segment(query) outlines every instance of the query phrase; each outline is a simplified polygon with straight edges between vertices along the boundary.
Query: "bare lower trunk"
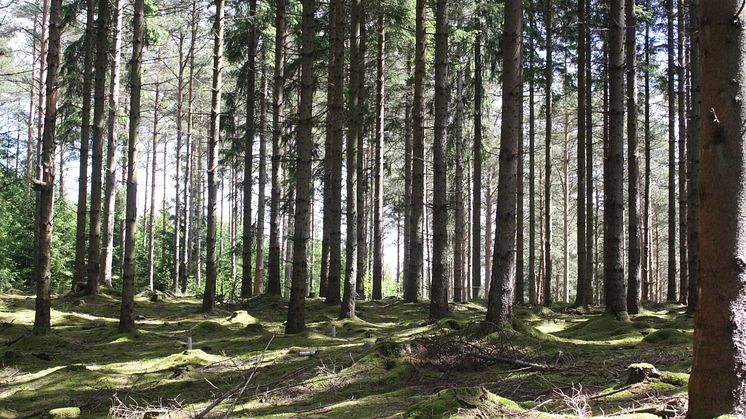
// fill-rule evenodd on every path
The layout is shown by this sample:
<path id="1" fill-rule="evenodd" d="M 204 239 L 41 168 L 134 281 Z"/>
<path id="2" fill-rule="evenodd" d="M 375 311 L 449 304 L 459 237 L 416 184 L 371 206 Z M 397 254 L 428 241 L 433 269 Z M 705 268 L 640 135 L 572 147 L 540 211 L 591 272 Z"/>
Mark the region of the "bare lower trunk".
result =
<path id="1" fill-rule="evenodd" d="M 473 196 L 472 211 L 472 232 L 471 236 L 472 244 L 471 256 L 472 260 L 472 298 L 480 298 L 482 285 L 481 270 L 481 258 L 482 236 L 481 230 L 482 190 L 482 147 L 482 107 L 483 95 L 482 72 L 481 17 L 477 13 L 475 20 L 474 63 L 474 105 L 473 162 L 474 160 L 472 183 Z M 485 282 L 489 281 L 490 276 L 485 276 Z"/>
<path id="2" fill-rule="evenodd" d="M 699 105 L 701 98 L 699 81 L 700 77 L 699 54 L 699 0 L 689 0 L 690 36 L 690 66 L 691 88 L 691 111 L 688 129 L 687 159 L 688 163 L 688 202 L 687 209 L 689 281 L 688 296 L 688 313 L 696 311 L 699 300 L 699 284 L 700 268 L 699 253 L 700 217 L 699 213 L 700 201 L 699 175 L 700 147 L 700 109 Z"/>
<path id="3" fill-rule="evenodd" d="M 668 274 L 668 282 L 666 298 L 667 301 L 675 302 L 677 289 L 676 282 L 676 201 L 676 185 L 675 181 L 676 163 L 675 157 L 676 147 L 675 129 L 676 125 L 675 91 L 674 86 L 675 71 L 674 52 L 674 0 L 667 0 L 668 22 L 667 30 L 668 74 L 667 90 L 668 102 L 668 143 L 669 147 L 668 156 Z"/>
<path id="4" fill-rule="evenodd" d="M 374 238 L 372 292 L 372 299 L 379 301 L 382 297 L 382 289 L 384 273 L 384 232 L 383 213 L 384 205 L 383 182 L 383 156 L 385 121 L 384 98 L 385 84 L 384 80 L 385 36 L 384 16 L 383 12 L 379 12 L 377 24 L 377 66 L 376 89 L 376 118 L 374 172 L 375 189 L 374 196 Z"/>
<path id="5" fill-rule="evenodd" d="M 641 258 L 641 232 L 640 228 L 639 163 L 637 132 L 637 74 L 636 59 L 637 55 L 636 40 L 637 23 L 635 1 L 628 0 L 625 4 L 626 16 L 626 62 L 627 130 L 628 190 L 628 254 L 627 273 L 628 277 L 627 294 L 627 309 L 630 314 L 637 314 L 639 310 L 640 292 Z"/>
<path id="6" fill-rule="evenodd" d="M 259 155 L 259 176 L 258 193 L 257 216 L 256 239 L 256 252 L 254 290 L 254 295 L 258 295 L 262 293 L 264 286 L 264 271 L 265 251 L 264 246 L 266 203 L 266 195 L 265 195 L 267 179 L 266 159 L 267 155 L 266 133 L 267 129 L 267 83 L 265 57 L 265 53 L 266 49 L 262 49 L 262 61 L 261 94 L 259 136 L 260 140 Z"/>
<path id="7" fill-rule="evenodd" d="M 240 294 L 242 298 L 251 297 L 253 293 L 252 272 L 252 255 L 254 236 L 254 232 L 251 220 L 253 180 L 253 147 L 256 134 L 255 111 L 256 94 L 255 90 L 256 74 L 257 27 L 256 22 L 256 0 L 250 0 L 249 5 L 249 12 L 251 24 L 248 43 L 248 53 L 246 67 L 247 74 L 246 83 L 246 111 L 246 125 L 243 151 L 244 155 L 243 203 L 242 238 L 243 243 L 242 254 L 242 267 L 241 290 Z"/>
<path id="8" fill-rule="evenodd" d="M 148 225 L 148 282 L 150 290 L 154 290 L 155 260 L 155 245 L 154 241 L 155 237 L 155 189 L 156 185 L 155 178 L 157 170 L 157 161 L 156 157 L 158 144 L 157 143 L 159 130 L 158 126 L 159 118 L 159 114 L 160 82 L 156 80 L 154 111 L 153 122 L 152 143 L 151 147 L 152 151 L 151 170 L 150 199 L 150 209 Z"/>

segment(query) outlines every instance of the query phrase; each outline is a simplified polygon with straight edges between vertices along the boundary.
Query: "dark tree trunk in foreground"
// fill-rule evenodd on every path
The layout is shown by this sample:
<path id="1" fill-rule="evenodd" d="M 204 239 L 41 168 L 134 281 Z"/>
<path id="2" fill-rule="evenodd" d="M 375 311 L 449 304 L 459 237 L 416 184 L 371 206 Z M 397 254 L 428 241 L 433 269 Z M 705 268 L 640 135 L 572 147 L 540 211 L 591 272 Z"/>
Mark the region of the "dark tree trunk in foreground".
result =
<path id="1" fill-rule="evenodd" d="M 85 276 L 86 236 L 88 173 L 88 161 L 90 137 L 90 119 L 91 97 L 93 70 L 94 16 L 95 18 L 94 0 L 87 0 L 87 16 L 84 42 L 83 46 L 84 52 L 84 66 L 82 100 L 81 131 L 81 141 L 80 148 L 76 227 L 75 258 L 72 285 L 73 292 L 85 286 Z M 32 84 L 31 105 L 33 109 L 34 94 L 33 89 L 34 82 L 33 77 L 33 62 L 32 65 Z M 33 138 L 32 132 L 33 124 L 29 123 L 30 134 L 29 138 Z M 29 160 L 33 154 L 29 145 Z M 32 167 L 30 161 L 27 170 Z"/>
<path id="2" fill-rule="evenodd" d="M 676 126 L 675 111 L 675 101 L 674 78 L 675 73 L 674 52 L 674 4 L 673 0 L 667 0 L 668 21 L 667 34 L 668 69 L 667 74 L 668 78 L 667 85 L 668 109 L 668 142 L 669 146 L 668 159 L 668 263 L 668 276 L 666 300 L 670 302 L 676 302 L 676 248 L 675 244 L 676 238 L 676 192 L 675 173 L 676 167 L 675 152 L 676 145 L 675 130 Z"/>
<path id="3" fill-rule="evenodd" d="M 624 217 L 623 187 L 624 139 L 624 34 L 624 0 L 612 0 L 609 20 L 610 24 L 608 48 L 609 52 L 609 125 L 608 156 L 605 160 L 606 166 L 604 184 L 606 195 L 604 210 L 605 214 L 604 255 L 605 301 L 607 311 L 622 319 L 627 318 L 624 282 L 623 251 Z"/>
<path id="4" fill-rule="evenodd" d="M 101 266 L 100 262 L 101 234 L 102 175 L 103 157 L 103 146 L 105 130 L 106 80 L 106 74 L 109 53 L 108 36 L 110 13 L 108 0 L 98 0 L 98 14 L 96 36 L 96 49 L 94 95 L 94 110 L 93 123 L 91 187 L 88 254 L 88 293 L 93 294 L 98 292 L 101 281 Z"/>
<path id="5" fill-rule="evenodd" d="M 699 299 L 699 287 L 700 265 L 699 257 L 700 211 L 699 167 L 700 163 L 700 99 L 699 34 L 699 0 L 689 0 L 690 29 L 690 43 L 691 113 L 688 128 L 687 158 L 688 162 L 688 183 L 687 187 L 688 197 L 687 211 L 689 280 L 688 297 L 687 301 L 688 307 L 687 311 L 691 313 L 696 311 Z"/>
<path id="6" fill-rule="evenodd" d="M 37 195 L 39 212 L 39 219 L 37 247 L 37 253 L 39 257 L 36 261 L 36 288 L 35 315 L 33 333 L 37 335 L 45 335 L 51 331 L 51 299 L 50 294 L 52 251 L 52 237 L 55 166 L 54 162 L 55 152 L 55 137 L 57 113 L 58 85 L 58 74 L 61 56 L 61 35 L 62 29 L 61 0 L 52 0 L 50 5 L 49 24 L 49 37 L 47 57 L 47 61 L 44 127 L 42 137 L 41 168 L 40 179 L 35 181 L 35 188 L 39 191 Z"/>
<path id="7" fill-rule="evenodd" d="M 736 417 L 746 416 L 746 388 L 743 384 L 743 378 L 746 373 L 746 348 L 743 343 L 746 326 L 746 290 L 743 286 L 746 276 L 744 272 L 744 236 L 746 216 L 743 200 L 746 190 L 746 156 L 743 149 L 746 138 L 743 129 L 743 122 L 746 117 L 746 107 L 741 99 L 746 93 L 742 80 L 746 79 L 746 68 L 742 65 L 746 57 L 746 34 L 740 23 L 746 19 L 746 13 L 740 0 L 701 2 L 699 18 L 702 26 L 699 31 L 700 46 L 701 94 L 700 110 L 705 118 L 701 126 L 701 149 L 700 217 L 701 234 L 700 239 L 700 305 L 695 316 L 694 359 L 689 385 L 689 417 L 700 418 L 732 414 Z"/>
<path id="8" fill-rule="evenodd" d="M 448 218 L 447 155 L 448 114 L 449 96 L 448 69 L 448 0 L 437 0 L 436 5 L 435 64 L 435 125 L 433 145 L 433 181 L 435 186 L 433 190 L 433 214 L 432 218 L 433 244 L 432 276 L 430 306 L 430 319 L 440 319 L 448 313 Z"/>
<path id="9" fill-rule="evenodd" d="M 307 248 L 311 233 L 311 202 L 314 194 L 312 168 L 314 142 L 312 133 L 313 123 L 314 59 L 314 47 L 315 27 L 314 16 L 316 9 L 315 0 L 302 0 L 303 10 L 301 48 L 301 69 L 299 115 L 296 146 L 297 155 L 296 160 L 296 190 L 293 250 L 292 281 L 285 333 L 297 333 L 305 329 L 304 312 L 306 289 L 306 280 L 308 276 L 308 261 Z"/>
<path id="10" fill-rule="evenodd" d="M 128 332 L 134 330 L 134 307 L 135 263 L 137 207 L 137 149 L 139 138 L 141 99 L 141 74 L 143 39 L 144 13 L 144 0 L 136 0 L 134 4 L 133 31 L 133 50 L 130 65 L 130 106 L 128 152 L 127 157 L 126 222 L 124 264 L 122 290 L 122 300 L 119 327 L 120 331 Z"/>
<path id="11" fill-rule="evenodd" d="M 108 126 L 107 149 L 106 172 L 104 188 L 103 217 L 103 243 L 101 260 L 102 280 L 104 285 L 111 286 L 113 262 L 114 213 L 116 189 L 116 181 L 118 137 L 118 123 L 119 113 L 121 46 L 122 20 L 122 0 L 114 0 L 113 18 L 114 24 L 113 43 L 111 47 L 111 63 L 108 114 Z"/>
<path id="12" fill-rule="evenodd" d="M 364 280 L 367 274 L 369 257 L 368 245 L 369 241 L 367 229 L 368 211 L 367 205 L 368 187 L 368 172 L 366 168 L 366 159 L 365 134 L 366 128 L 365 117 L 367 93 L 365 73 L 366 45 L 366 2 L 361 0 L 359 13 L 360 25 L 359 63 L 357 67 L 360 74 L 358 81 L 359 85 L 359 99 L 357 111 L 356 156 L 357 184 L 355 197 L 356 201 L 357 213 L 356 225 L 357 253 L 355 276 L 355 287 L 356 297 L 365 300 L 365 284 Z"/>
<path id="13" fill-rule="evenodd" d="M 207 247 L 206 278 L 202 306 L 202 310 L 207 313 L 213 312 L 215 305 L 216 284 L 217 276 L 217 254 L 216 250 L 217 182 L 216 178 L 218 167 L 218 140 L 220 133 L 220 123 L 222 80 L 223 43 L 224 19 L 224 0 L 215 0 L 216 7 L 215 18 L 213 26 L 214 40 L 212 90 L 210 121 L 210 125 L 208 137 L 208 160 L 207 175 L 208 179 L 207 228 Z"/>
<path id="14" fill-rule="evenodd" d="M 637 314 L 639 310 L 640 293 L 641 251 L 640 208 L 639 183 L 639 160 L 637 134 L 637 95 L 636 38 L 637 22 L 635 4 L 635 0 L 626 0 L 625 6 L 626 18 L 626 66 L 627 126 L 628 194 L 628 244 L 627 273 L 628 277 L 627 296 L 627 309 L 629 314 Z"/>
<path id="15" fill-rule="evenodd" d="M 420 285 L 422 280 L 423 250 L 422 222 L 424 206 L 424 100 L 425 56 L 426 43 L 425 36 L 425 0 L 416 0 L 415 63 L 414 92 L 413 101 L 412 176 L 411 207 L 409 241 L 409 265 L 406 271 L 408 276 L 404 279 L 404 300 L 408 302 L 414 302 L 418 301 Z"/>
<path id="16" fill-rule="evenodd" d="M 247 109 L 244 145 L 243 209 L 242 232 L 242 272 L 240 297 L 245 298 L 253 296 L 252 271 L 252 256 L 254 233 L 251 221 L 253 178 L 253 147 L 256 130 L 255 120 L 256 96 L 255 92 L 257 35 L 256 12 L 256 0 L 251 0 L 249 6 L 249 13 L 251 21 L 251 29 L 249 33 L 248 48 L 248 54 L 246 66 L 247 75 L 246 82 L 246 105 Z"/>
<path id="17" fill-rule="evenodd" d="M 356 150 L 358 126 L 363 122 L 358 120 L 360 103 L 360 79 L 363 75 L 360 50 L 361 23 L 360 10 L 360 0 L 353 0 L 350 9 L 350 65 L 347 125 L 346 152 L 346 223 L 345 268 L 343 294 L 340 312 L 340 318 L 350 318 L 355 316 L 356 276 L 358 249 L 357 230 L 358 217 L 356 196 L 357 180 L 357 167 Z M 339 289 L 334 289 L 334 284 L 330 282 L 326 300 L 326 304 L 334 304 L 339 298 Z"/>
<path id="18" fill-rule="evenodd" d="M 496 229 L 492 273 L 487 314 L 486 320 L 494 324 L 509 323 L 512 319 L 513 281 L 515 270 L 515 253 L 517 169 L 517 160 L 521 129 L 522 85 L 522 61 L 521 54 L 522 32 L 522 2 L 518 0 L 506 0 L 503 39 L 504 62 L 503 67 L 503 109 L 502 114 L 500 156 L 496 221 Z"/>
<path id="19" fill-rule="evenodd" d="M 644 188 L 643 229 L 643 247 L 644 251 L 642 257 L 642 293 L 641 298 L 643 301 L 654 300 L 653 285 L 653 244 L 651 230 L 651 192 L 650 188 L 651 174 L 651 149 L 650 142 L 651 138 L 650 117 L 650 71 L 645 71 L 644 76 L 645 103 L 644 110 L 644 126 L 645 157 Z M 647 21 L 645 29 L 644 52 L 645 68 L 650 69 L 650 55 L 651 51 L 650 38 L 650 29 L 651 23 Z M 650 0 L 646 0 L 646 9 L 650 8 Z"/>
<path id="20" fill-rule="evenodd" d="M 281 192 L 280 177 L 281 155 L 280 143 L 282 135 L 284 108 L 284 83 L 285 79 L 284 70 L 285 46 L 287 31 L 285 18 L 286 0 L 278 0 L 276 4 L 275 25 L 275 64 L 273 86 L 272 160 L 271 170 L 272 176 L 270 211 L 270 240 L 268 258 L 268 269 L 267 294 L 281 296 L 280 265 L 280 206 Z"/>
<path id="21" fill-rule="evenodd" d="M 384 232 L 383 211 L 384 205 L 383 182 L 383 156 L 385 121 L 384 96 L 385 84 L 384 80 L 385 40 L 385 26 L 384 15 L 382 11 L 378 13 L 377 30 L 377 62 L 376 85 L 376 119 L 375 142 L 374 173 L 375 188 L 374 197 L 374 235 L 372 299 L 379 301 L 382 297 L 382 287 L 384 276 Z"/>
<path id="22" fill-rule="evenodd" d="M 543 304 L 548 306 L 552 304 L 551 284 L 553 271 L 552 270 L 552 257 L 551 246 L 552 236 L 551 231 L 552 227 L 551 216 L 551 173 L 552 163 L 551 152 L 552 130 L 552 120 L 553 104 L 552 99 L 553 71 L 553 9 L 552 0 L 547 0 L 545 14 L 546 36 L 545 102 L 545 174 L 546 178 L 544 194 L 546 203 L 545 207 L 544 226 L 545 230 L 544 239 L 544 248 L 545 272 L 543 286 Z"/>
<path id="23" fill-rule="evenodd" d="M 474 65 L 474 103 L 473 164 L 474 175 L 472 179 L 473 198 L 472 207 L 472 251 L 471 255 L 472 283 L 472 297 L 476 299 L 480 298 L 482 283 L 481 260 L 482 231 L 481 229 L 482 191 L 482 105 L 483 92 L 482 73 L 481 19 L 478 14 L 475 18 Z M 489 277 L 484 279 L 489 282 Z"/>

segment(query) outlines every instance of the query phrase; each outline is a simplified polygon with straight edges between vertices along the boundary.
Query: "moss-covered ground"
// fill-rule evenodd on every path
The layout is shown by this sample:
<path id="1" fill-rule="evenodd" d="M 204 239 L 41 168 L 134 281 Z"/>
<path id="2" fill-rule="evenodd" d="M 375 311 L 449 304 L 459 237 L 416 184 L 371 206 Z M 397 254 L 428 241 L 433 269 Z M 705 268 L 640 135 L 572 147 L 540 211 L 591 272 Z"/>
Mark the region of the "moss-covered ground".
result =
<path id="1" fill-rule="evenodd" d="M 484 309 L 479 303 L 452 304 L 450 318 L 427 324 L 428 304 L 410 304 L 394 298 L 358 304 L 358 319 L 337 321 L 338 307 L 326 306 L 319 298 L 306 301 L 307 331 L 298 335 L 283 335 L 286 306 L 284 301 L 263 296 L 249 300 L 241 306 L 221 306 L 213 315 L 200 314 L 200 300 L 190 297 L 137 298 L 137 334 L 122 334 L 117 331 L 118 295 L 109 289 L 95 297 L 59 296 L 53 303 L 53 333 L 42 338 L 31 335 L 34 297 L 19 292 L 0 295 L 0 418 L 39 417 L 192 417 L 220 399 L 206 417 L 223 417 L 230 410 L 233 417 L 545 417 L 675 417 L 685 409 L 688 372 L 691 366 L 692 319 L 678 306 L 647 307 L 628 321 L 619 321 L 598 311 L 579 311 L 561 306 L 550 308 L 516 308 L 513 327 L 485 333 Z M 627 381 L 627 365 L 644 362 L 655 365 L 663 377 L 631 385 Z M 193 350 L 187 351 L 187 337 L 192 336 Z"/>

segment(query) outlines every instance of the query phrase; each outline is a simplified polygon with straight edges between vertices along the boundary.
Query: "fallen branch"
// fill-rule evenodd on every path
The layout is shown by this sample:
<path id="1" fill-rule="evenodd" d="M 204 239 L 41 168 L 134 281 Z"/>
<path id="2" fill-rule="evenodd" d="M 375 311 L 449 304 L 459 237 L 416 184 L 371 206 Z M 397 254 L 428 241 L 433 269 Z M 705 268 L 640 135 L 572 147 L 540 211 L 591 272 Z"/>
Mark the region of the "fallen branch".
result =
<path id="1" fill-rule="evenodd" d="M 631 384 L 622 387 L 616 390 L 610 392 L 598 394 L 590 397 L 590 399 L 597 399 L 605 397 L 622 392 L 629 389 L 634 386 Z"/>

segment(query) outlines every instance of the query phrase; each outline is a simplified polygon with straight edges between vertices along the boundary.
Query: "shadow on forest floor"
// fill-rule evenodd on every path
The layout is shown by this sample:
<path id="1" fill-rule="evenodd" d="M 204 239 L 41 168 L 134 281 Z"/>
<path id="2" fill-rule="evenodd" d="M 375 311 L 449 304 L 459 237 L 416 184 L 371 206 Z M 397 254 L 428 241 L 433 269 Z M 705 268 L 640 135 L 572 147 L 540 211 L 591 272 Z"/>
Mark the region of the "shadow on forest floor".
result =
<path id="1" fill-rule="evenodd" d="M 236 417 L 494 417 L 562 417 L 630 415 L 636 417 L 673 417 L 685 410 L 688 373 L 691 366 L 692 319 L 678 306 L 648 306 L 628 322 L 619 321 L 596 310 L 581 312 L 561 305 L 550 308 L 516 308 L 513 326 L 484 336 L 478 323 L 486 313 L 479 303 L 452 304 L 449 318 L 427 324 L 428 305 L 405 303 L 396 298 L 358 303 L 358 319 L 337 321 L 338 307 L 326 306 L 320 298 L 306 301 L 307 330 L 299 335 L 284 335 L 285 302 L 264 296 L 249 300 L 241 307 L 222 306 L 212 315 L 199 314 L 200 301 L 191 297 L 136 298 L 137 334 L 117 333 L 118 295 L 110 290 L 93 297 L 59 297 L 53 301 L 53 333 L 41 338 L 29 334 L 33 319 L 34 297 L 18 293 L 0 294 L 0 349 L 3 368 L 0 372 L 0 417 L 145 417 L 192 417 L 217 399 L 224 398 L 206 417 L 223 417 L 230 408 Z M 627 366 L 642 362 L 654 364 L 663 376 L 634 384 L 627 384 Z M 186 351 L 188 335 L 193 339 L 193 350 Z M 242 385 L 252 372 L 256 373 L 247 386 Z"/>

